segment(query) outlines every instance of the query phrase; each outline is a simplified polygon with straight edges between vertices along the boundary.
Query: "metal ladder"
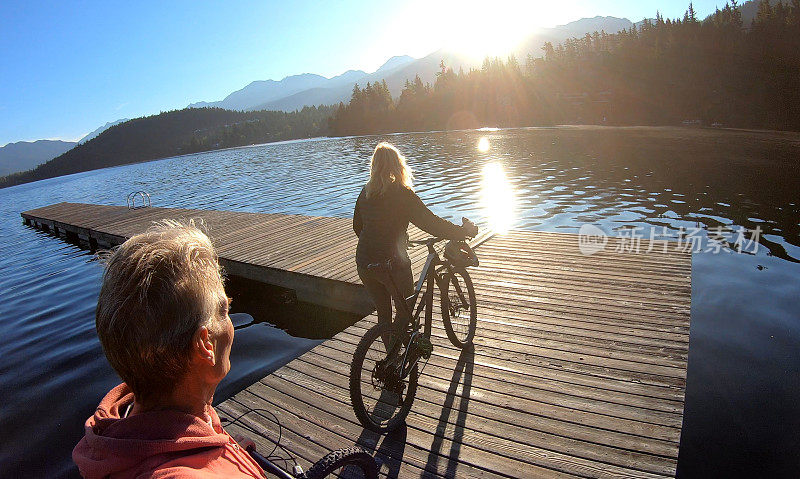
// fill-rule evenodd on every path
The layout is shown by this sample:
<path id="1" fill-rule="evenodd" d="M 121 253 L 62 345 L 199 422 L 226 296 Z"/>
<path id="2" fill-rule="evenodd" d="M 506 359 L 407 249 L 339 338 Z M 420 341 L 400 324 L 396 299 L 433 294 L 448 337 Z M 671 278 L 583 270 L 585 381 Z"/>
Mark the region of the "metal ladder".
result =
<path id="1" fill-rule="evenodd" d="M 127 207 L 130 209 L 136 209 L 143 208 L 151 206 L 151 199 L 149 194 L 146 191 L 141 190 L 137 191 L 134 191 L 128 194 L 126 201 Z M 141 204 L 139 205 L 136 204 L 136 199 L 140 197 L 141 199 Z"/>

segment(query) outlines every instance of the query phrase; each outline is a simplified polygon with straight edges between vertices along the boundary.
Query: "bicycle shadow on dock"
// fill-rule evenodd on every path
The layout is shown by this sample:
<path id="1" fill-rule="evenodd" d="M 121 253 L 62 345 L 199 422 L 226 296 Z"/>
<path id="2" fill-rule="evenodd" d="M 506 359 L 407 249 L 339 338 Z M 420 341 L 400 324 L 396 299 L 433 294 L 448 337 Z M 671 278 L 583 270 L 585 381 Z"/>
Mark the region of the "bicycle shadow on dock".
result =
<path id="1" fill-rule="evenodd" d="M 381 442 L 381 435 L 365 428 L 360 436 L 356 439 L 355 443 L 371 454 L 372 454 L 378 464 L 380 472 L 385 472 L 388 479 L 398 479 L 405 449 L 407 434 L 407 425 L 404 423 L 396 429 L 387 434 Z M 376 448 L 379 442 L 380 446 Z"/>
<path id="2" fill-rule="evenodd" d="M 470 346 L 463 349 L 455 366 L 433 437 L 423 476 L 434 474 L 452 478 L 456 477 L 461 444 L 464 434 L 464 430 L 468 409 L 474 365 L 474 348 Z M 365 428 L 355 442 L 374 456 L 381 470 L 390 479 L 395 479 L 399 477 L 407 436 L 407 424 L 402 425 L 384 437 Z M 441 453 L 446 439 L 451 441 L 450 453 Z M 439 460 L 446 459 L 445 472 L 441 475 Z M 448 425 L 452 425 L 452 437 L 447 437 Z M 454 410 L 458 411 L 455 418 L 451 421 L 451 415 Z M 460 398 L 458 406 L 454 407 L 456 398 Z"/>
<path id="3" fill-rule="evenodd" d="M 457 363 L 454 369 L 449 388 L 446 395 L 436 429 L 425 467 L 427 471 L 438 472 L 440 460 L 447 460 L 444 476 L 450 478 L 456 477 L 461 444 L 464 436 L 464 429 L 467 416 L 474 366 L 474 347 L 471 345 L 462 349 Z M 442 448 L 446 439 L 451 441 L 449 453 L 443 453 Z M 453 410 L 457 411 L 455 419 L 450 420 Z M 460 398 L 457 408 L 453 408 L 456 398 Z M 452 428 L 452 436 L 448 438 L 447 431 Z M 462 385 L 460 393 L 458 385 Z"/>

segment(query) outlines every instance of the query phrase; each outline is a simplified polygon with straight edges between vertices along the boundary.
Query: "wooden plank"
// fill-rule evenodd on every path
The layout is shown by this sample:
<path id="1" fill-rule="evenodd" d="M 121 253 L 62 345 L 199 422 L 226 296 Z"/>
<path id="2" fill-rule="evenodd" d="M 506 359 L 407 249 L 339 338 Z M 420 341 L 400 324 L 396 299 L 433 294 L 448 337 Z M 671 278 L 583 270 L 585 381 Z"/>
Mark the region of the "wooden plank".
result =
<path id="1" fill-rule="evenodd" d="M 577 456 L 565 454 L 546 448 L 549 444 L 538 446 L 529 445 L 521 440 L 516 441 L 484 433 L 476 429 L 462 431 L 463 437 L 456 437 L 461 443 L 459 460 L 475 464 L 492 464 L 492 469 L 506 474 L 536 468 L 544 468 L 585 477 L 634 477 L 629 472 L 607 463 L 599 464 L 584 460 Z M 322 371 L 323 367 L 300 361 L 293 361 L 290 366 L 279 370 L 265 380 L 266 384 L 275 384 L 273 376 L 281 378 L 292 384 L 309 377 L 309 372 L 329 374 L 330 370 Z M 440 434 L 447 434 L 452 441 L 455 424 L 437 425 L 435 408 L 416 407 L 414 411 L 414 420 L 408 422 L 423 431 L 436 431 Z M 315 382 L 313 386 L 326 400 L 333 397 L 344 403 L 349 402 L 349 393 L 345 386 L 347 379 L 346 375 L 339 375 L 335 381 Z M 437 386 L 440 397 L 447 394 L 452 383 L 445 381 Z M 504 435 L 512 432 L 508 426 L 494 430 Z M 655 475 L 642 472 L 636 477 L 652 477 Z M 467 429 L 467 424 L 462 424 L 463 429 Z M 472 418 L 465 415 L 465 419 Z"/>
<path id="2" fill-rule="evenodd" d="M 305 467 L 330 450 L 358 443 L 380 460 L 382 477 L 670 477 L 675 475 L 683 411 L 689 341 L 691 286 L 691 256 L 675 242 L 640 242 L 639 253 L 623 251 L 630 239 L 609 238 L 604 250 L 588 256 L 580 252 L 577 234 L 513 231 L 503 236 L 485 235 L 477 240 L 481 267 L 471 268 L 479 310 L 475 347 L 468 360 L 445 336 L 437 301 L 432 331 L 433 353 L 422 372 L 416 400 L 402 435 L 381 436 L 360 428 L 349 405 L 348 374 L 354 348 L 367 329 L 377 323 L 373 313 L 218 406 L 221 414 L 233 417 L 253 408 L 273 410 L 284 428 L 283 446 Z M 330 301 L 340 298 L 344 307 L 367 303 L 353 261 L 357 242 L 348 218 L 162 208 L 129 209 L 117 206 L 58 203 L 22 213 L 23 218 L 61 232 L 115 243 L 146 229 L 154 221 L 166 218 L 202 218 L 223 262 L 237 272 L 257 278 L 270 278 L 303 290 L 308 300 Z M 424 247 L 409 250 L 415 276 L 422 269 L 427 253 Z M 269 421 L 247 416 L 250 426 L 269 427 Z M 420 239 L 428 235 L 412 225 L 409 238 Z M 270 441 L 258 439 L 264 449 Z"/>

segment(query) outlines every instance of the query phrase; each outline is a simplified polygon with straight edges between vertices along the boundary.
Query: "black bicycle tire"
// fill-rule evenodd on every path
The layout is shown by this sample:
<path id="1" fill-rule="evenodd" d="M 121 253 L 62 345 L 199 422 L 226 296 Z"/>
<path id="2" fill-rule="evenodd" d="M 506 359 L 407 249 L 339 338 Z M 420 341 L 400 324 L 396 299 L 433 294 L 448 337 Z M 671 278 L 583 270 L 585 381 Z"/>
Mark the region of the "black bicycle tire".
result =
<path id="1" fill-rule="evenodd" d="M 338 469 L 349 465 L 359 467 L 364 474 L 364 479 L 377 479 L 378 475 L 378 468 L 374 458 L 360 447 L 354 446 L 333 451 L 329 453 L 310 467 L 303 477 L 306 479 L 321 479 L 327 477 Z"/>
<path id="2" fill-rule="evenodd" d="M 450 341 L 454 346 L 460 349 L 472 344 L 475 335 L 477 323 L 477 303 L 473 284 L 470 276 L 465 268 L 453 268 L 453 274 L 461 275 L 464 280 L 470 304 L 470 319 L 467 337 L 463 341 L 459 338 L 454 329 L 451 320 L 449 306 L 449 296 L 448 292 L 451 285 L 451 272 L 447 271 L 444 276 L 444 280 L 440 289 L 440 297 L 442 316 L 445 330 Z"/>
<path id="3" fill-rule="evenodd" d="M 392 431 L 401 425 L 410 411 L 416 391 L 418 378 L 418 366 L 415 365 L 409 374 L 405 400 L 399 411 L 384 427 L 371 420 L 367 414 L 361 394 L 361 374 L 365 357 L 372 342 L 380 338 L 384 329 L 391 329 L 391 325 L 375 325 L 367 331 L 359 342 L 354 353 L 350 371 L 349 384 L 351 403 L 355 414 L 360 424 L 366 428 L 379 433 Z"/>

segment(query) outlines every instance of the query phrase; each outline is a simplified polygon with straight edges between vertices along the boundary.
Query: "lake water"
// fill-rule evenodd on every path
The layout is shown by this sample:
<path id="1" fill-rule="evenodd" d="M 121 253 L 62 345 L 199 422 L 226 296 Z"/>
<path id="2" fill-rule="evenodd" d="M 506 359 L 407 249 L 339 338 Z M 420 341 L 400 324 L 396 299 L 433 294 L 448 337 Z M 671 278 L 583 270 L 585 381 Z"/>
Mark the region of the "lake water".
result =
<path id="1" fill-rule="evenodd" d="M 94 333 L 94 311 L 102 271 L 91 255 L 75 246 L 22 225 L 19 212 L 62 201 L 123 205 L 130 190 L 147 190 L 156 206 L 289 213 L 349 217 L 367 173 L 370 153 L 379 139 L 391 141 L 407 155 L 415 173 L 418 193 L 436 213 L 454 220 L 467 215 L 483 225 L 575 233 L 588 222 L 611 234 L 670 237 L 703 250 L 693 255 L 692 316 L 686 404 L 678 470 L 679 477 L 750 475 L 754 477 L 794 477 L 800 465 L 800 316 L 800 134 L 660 128 L 564 128 L 420 133 L 299 141 L 196 154 L 56 178 L 0 190 L 0 318 L 0 388 L 2 392 L 0 476 L 54 476 L 74 474 L 69 453 L 82 434 L 82 425 L 105 392 L 119 381 L 107 364 Z M 233 370 L 220 389 L 217 400 L 317 344 L 261 323 L 237 331 L 233 352 Z M 281 314 L 262 310 L 256 319 L 281 324 Z M 292 314 L 316 316 L 305 306 Z M 306 331 L 290 331 L 310 337 L 321 337 Z M 236 324 L 246 324 L 248 317 L 235 317 Z M 758 231 L 737 237 L 739 230 Z"/>

